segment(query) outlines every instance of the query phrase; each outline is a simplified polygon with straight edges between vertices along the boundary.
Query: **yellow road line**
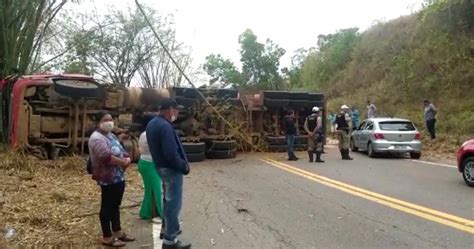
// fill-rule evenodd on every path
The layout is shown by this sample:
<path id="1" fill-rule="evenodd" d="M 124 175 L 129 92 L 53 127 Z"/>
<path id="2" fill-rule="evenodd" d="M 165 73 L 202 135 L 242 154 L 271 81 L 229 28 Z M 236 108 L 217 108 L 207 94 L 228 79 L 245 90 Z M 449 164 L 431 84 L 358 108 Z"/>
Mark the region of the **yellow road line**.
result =
<path id="1" fill-rule="evenodd" d="M 474 221 L 466 219 L 414 204 L 383 195 L 360 188 L 322 176 L 316 174 L 305 170 L 300 169 L 290 165 L 267 158 L 261 160 L 268 164 L 294 174 L 319 183 L 342 191 L 392 208 L 401 211 L 429 220 L 445 225 L 473 234 L 474 234 Z"/>

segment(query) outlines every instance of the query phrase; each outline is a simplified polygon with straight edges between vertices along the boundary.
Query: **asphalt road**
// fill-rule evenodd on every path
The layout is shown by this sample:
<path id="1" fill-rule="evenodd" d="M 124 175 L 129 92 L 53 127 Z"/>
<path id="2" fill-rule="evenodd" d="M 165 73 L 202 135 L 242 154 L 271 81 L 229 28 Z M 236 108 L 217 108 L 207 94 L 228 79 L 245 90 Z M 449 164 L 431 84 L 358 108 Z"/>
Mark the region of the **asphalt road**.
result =
<path id="1" fill-rule="evenodd" d="M 193 243 L 193 248 L 333 248 L 474 248 L 474 188 L 467 187 L 456 169 L 440 165 L 428 164 L 400 158 L 384 158 L 372 159 L 363 154 L 353 154 L 355 161 L 341 161 L 337 149 L 329 149 L 324 164 L 308 163 L 304 154 L 300 154 L 302 160 L 295 162 L 286 162 L 283 154 L 241 154 L 235 160 L 209 161 L 193 165 L 191 174 L 186 177 L 183 216 L 183 238 Z M 149 223 L 138 221 L 132 229 L 138 233 L 139 242 L 129 247 L 154 248 L 160 248 L 158 239 L 152 240 L 153 228 Z"/>

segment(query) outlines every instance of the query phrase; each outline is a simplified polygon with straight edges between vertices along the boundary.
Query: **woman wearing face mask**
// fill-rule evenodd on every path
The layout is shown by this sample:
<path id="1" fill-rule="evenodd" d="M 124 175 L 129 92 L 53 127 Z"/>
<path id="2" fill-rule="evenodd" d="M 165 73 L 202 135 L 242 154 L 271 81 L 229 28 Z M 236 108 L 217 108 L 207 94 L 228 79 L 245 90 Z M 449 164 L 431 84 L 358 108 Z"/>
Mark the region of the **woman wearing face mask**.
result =
<path id="1" fill-rule="evenodd" d="M 125 188 L 125 181 L 124 172 L 129 167 L 131 160 L 120 143 L 119 139 L 111 132 L 114 128 L 114 123 L 111 114 L 104 112 L 97 115 L 97 127 L 88 140 L 89 154 L 92 165 L 92 177 L 101 188 L 101 206 L 99 216 L 103 235 L 102 244 L 107 246 L 116 247 L 121 247 L 125 246 L 125 242 L 130 242 L 136 240 L 122 231 L 120 221 L 120 208 Z"/>
<path id="2" fill-rule="evenodd" d="M 140 136 L 139 139 L 140 159 L 138 163 L 138 168 L 139 172 L 142 177 L 144 185 L 144 195 L 142 203 L 139 214 L 140 218 L 148 220 L 152 220 L 154 222 L 161 222 L 162 215 L 163 210 L 162 205 L 162 194 L 161 179 L 156 169 L 151 156 L 148 145 L 146 135 L 146 131 L 143 131 Z M 154 118 L 157 114 L 149 114 L 145 115 L 143 124 L 145 128 L 149 121 Z"/>

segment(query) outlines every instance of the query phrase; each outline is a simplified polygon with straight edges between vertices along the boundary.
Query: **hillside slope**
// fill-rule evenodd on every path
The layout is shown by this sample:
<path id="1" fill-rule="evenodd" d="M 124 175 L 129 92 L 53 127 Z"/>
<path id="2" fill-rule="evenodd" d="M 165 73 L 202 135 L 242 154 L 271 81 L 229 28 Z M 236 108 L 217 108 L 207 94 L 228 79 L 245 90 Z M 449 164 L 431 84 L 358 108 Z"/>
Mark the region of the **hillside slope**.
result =
<path id="1" fill-rule="evenodd" d="M 321 50 L 308 56 L 302 66 L 301 74 L 306 88 L 322 90 L 328 94 L 329 98 L 328 106 L 331 111 L 337 111 L 341 104 L 356 105 L 364 114 L 366 100 L 373 100 L 382 114 L 386 116 L 406 117 L 412 119 L 420 129 L 424 129 L 422 106 L 423 99 L 430 99 L 439 108 L 438 123 L 437 127 L 440 134 L 439 140 L 428 145 L 437 147 L 444 152 L 452 152 L 466 137 L 474 137 L 474 1 L 469 0 L 453 1 L 440 1 L 427 7 L 418 13 L 385 23 L 377 24 L 348 43 L 350 48 L 343 66 L 326 74 L 329 80 L 323 84 L 314 73 L 322 70 L 318 67 L 321 63 L 311 67 L 307 65 L 313 56 L 328 58 Z M 331 62 L 326 59 L 326 64 Z"/>

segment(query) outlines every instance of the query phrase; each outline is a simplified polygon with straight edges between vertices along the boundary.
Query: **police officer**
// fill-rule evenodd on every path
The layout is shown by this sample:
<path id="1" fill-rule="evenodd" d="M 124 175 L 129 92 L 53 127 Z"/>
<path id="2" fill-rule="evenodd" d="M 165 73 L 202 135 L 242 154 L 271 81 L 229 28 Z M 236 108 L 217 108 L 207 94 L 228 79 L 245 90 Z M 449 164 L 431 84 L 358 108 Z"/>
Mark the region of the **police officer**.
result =
<path id="1" fill-rule="evenodd" d="M 316 158 L 315 162 L 320 163 L 325 162 L 321 158 L 323 141 L 322 120 L 320 113 L 319 107 L 312 107 L 312 114 L 305 119 L 304 128 L 308 135 L 308 150 L 309 162 L 313 162 L 314 158 L 314 154 L 316 154 Z"/>
<path id="2" fill-rule="evenodd" d="M 350 134 L 351 128 L 351 118 L 349 112 L 349 108 L 347 105 L 343 105 L 340 112 L 336 117 L 335 121 L 337 138 L 338 138 L 340 152 L 343 160 L 354 160 L 349 155 Z"/>

